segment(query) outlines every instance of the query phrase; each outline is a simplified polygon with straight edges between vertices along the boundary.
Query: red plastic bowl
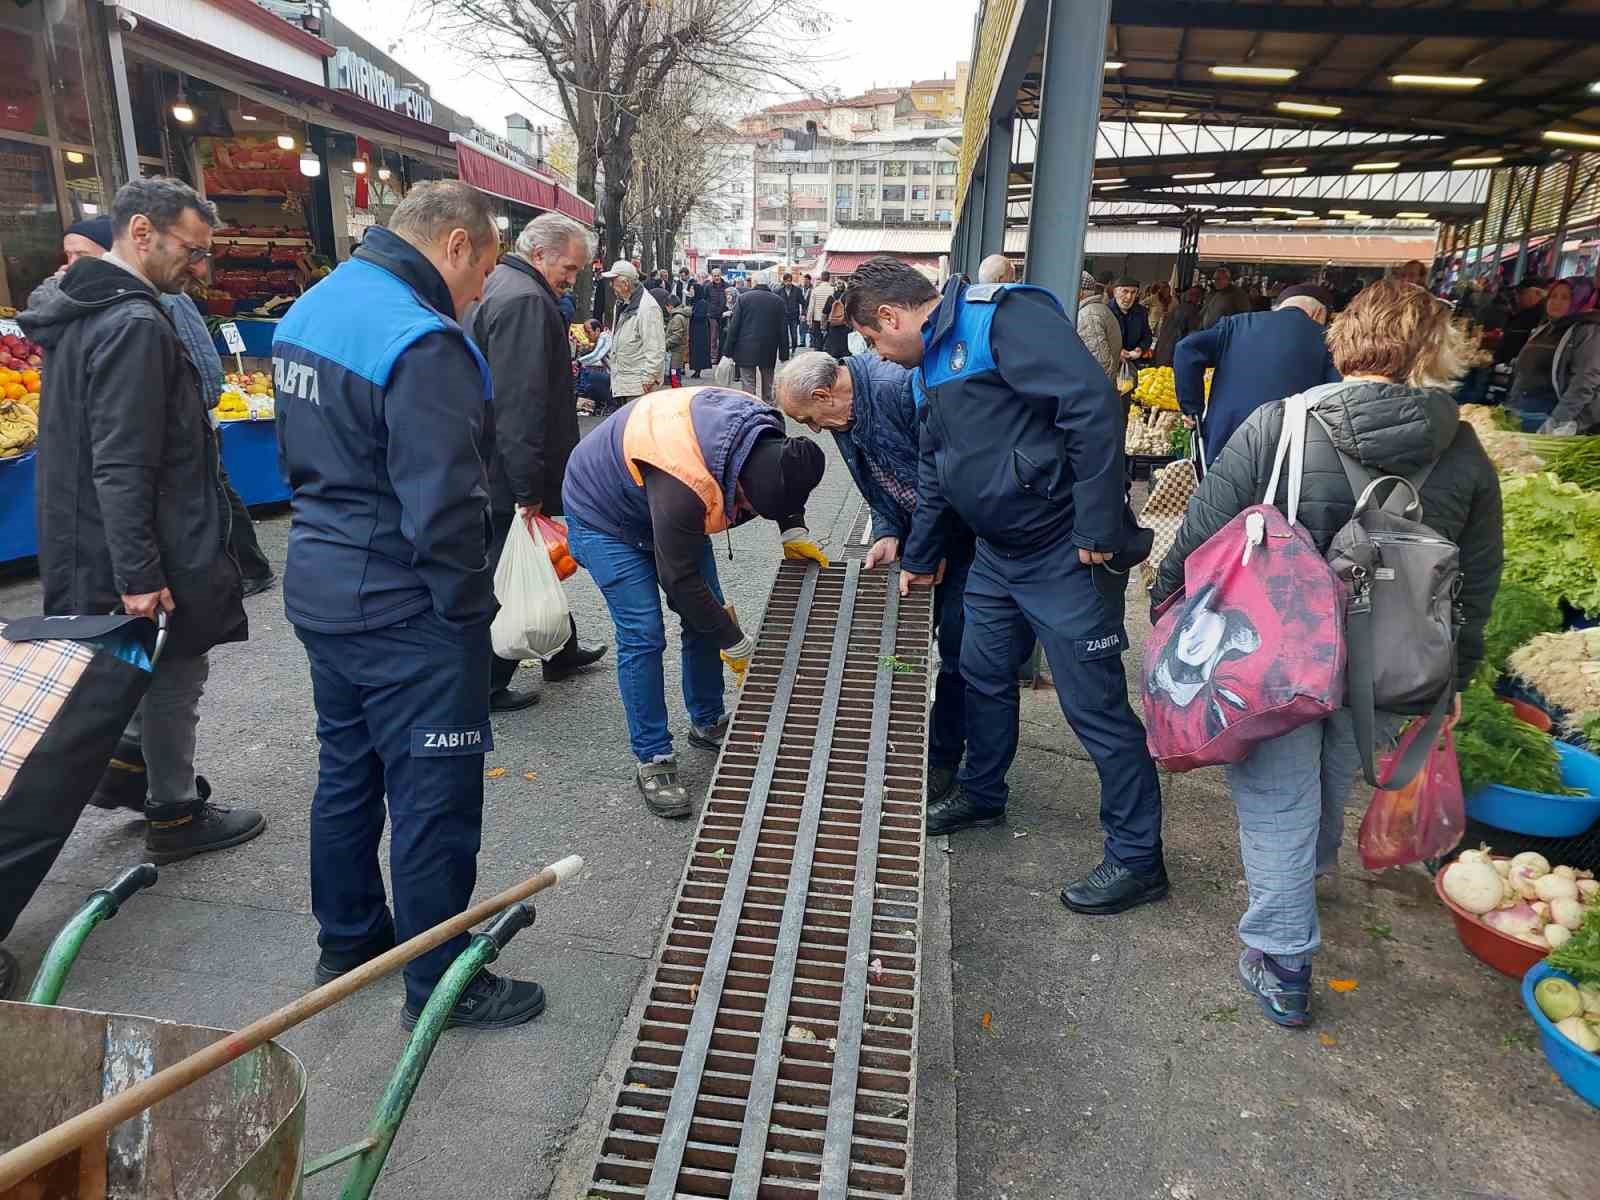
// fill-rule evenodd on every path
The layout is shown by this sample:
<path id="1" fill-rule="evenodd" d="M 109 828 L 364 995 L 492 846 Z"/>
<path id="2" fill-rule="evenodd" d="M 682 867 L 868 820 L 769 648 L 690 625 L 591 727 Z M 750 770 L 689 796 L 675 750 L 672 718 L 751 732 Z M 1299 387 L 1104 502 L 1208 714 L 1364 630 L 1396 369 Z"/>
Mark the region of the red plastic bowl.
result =
<path id="1" fill-rule="evenodd" d="M 1500 697 L 1501 702 L 1510 706 L 1518 719 L 1544 732 L 1552 732 L 1553 722 L 1549 714 L 1534 705 L 1519 699 Z"/>
<path id="2" fill-rule="evenodd" d="M 1532 967 L 1546 957 L 1548 950 L 1526 943 L 1483 924 L 1478 917 L 1455 904 L 1443 890 L 1444 868 L 1434 878 L 1436 894 L 1451 914 L 1461 943 L 1474 956 L 1507 976 L 1520 980 Z"/>

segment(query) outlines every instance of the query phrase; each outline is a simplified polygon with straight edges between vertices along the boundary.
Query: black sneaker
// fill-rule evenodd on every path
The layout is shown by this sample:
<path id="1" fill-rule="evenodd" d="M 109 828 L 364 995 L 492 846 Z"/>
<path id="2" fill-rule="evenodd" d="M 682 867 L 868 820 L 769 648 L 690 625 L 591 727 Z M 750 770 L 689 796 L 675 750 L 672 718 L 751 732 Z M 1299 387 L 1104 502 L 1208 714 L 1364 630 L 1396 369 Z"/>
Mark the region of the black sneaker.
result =
<path id="1" fill-rule="evenodd" d="M 314 969 L 314 980 L 318 986 L 324 985 L 392 949 L 396 943 L 393 926 L 389 925 L 386 931 L 358 952 L 332 955 L 326 950 L 321 951 Z"/>
<path id="2" fill-rule="evenodd" d="M 579 641 L 575 634 L 563 648 L 543 664 L 543 678 L 546 683 L 556 683 L 561 682 L 585 670 L 596 663 L 608 653 L 609 645 L 602 643 L 586 643 Z"/>
<path id="3" fill-rule="evenodd" d="M 711 727 L 702 727 L 691 723 L 690 730 L 687 739 L 691 745 L 704 750 L 720 751 L 729 728 L 730 718 L 725 715 Z"/>
<path id="4" fill-rule="evenodd" d="M 545 995 L 540 983 L 503 978 L 485 969 L 479 972 L 463 992 L 445 1022 L 445 1028 L 503 1029 L 522 1024 L 539 1016 L 545 1009 Z M 408 1002 L 402 1010 L 402 1024 L 408 1030 L 413 1030 L 422 1013 Z"/>
<path id="5" fill-rule="evenodd" d="M 1002 825 L 1006 820 L 1005 806 L 995 807 L 980 806 L 970 799 L 964 788 L 958 784 L 948 795 L 936 802 L 930 802 L 927 807 L 927 833 L 931 836 L 943 835 L 966 829 Z"/>
<path id="6" fill-rule="evenodd" d="M 15 989 L 20 977 L 20 969 L 15 957 L 0 946 L 0 1001 L 9 1000 Z"/>
<path id="7" fill-rule="evenodd" d="M 1134 872 L 1107 857 L 1084 878 L 1067 884 L 1060 891 L 1061 902 L 1072 911 L 1088 915 L 1109 915 L 1119 913 L 1140 905 L 1165 898 L 1169 891 L 1169 881 L 1163 866 L 1148 874 Z"/>
<path id="8" fill-rule="evenodd" d="M 930 766 L 927 787 L 927 798 L 930 805 L 945 799 L 957 784 L 959 767 Z"/>
<path id="9" fill-rule="evenodd" d="M 530 707 L 540 702 L 541 694 L 537 689 L 517 690 L 509 688 L 502 688 L 491 692 L 489 699 L 489 707 L 492 712 L 505 712 L 516 711 Z"/>
<path id="10" fill-rule="evenodd" d="M 179 861 L 198 854 L 224 849 L 244 843 L 258 836 L 266 828 L 266 817 L 257 810 L 223 808 L 201 800 L 190 814 L 168 819 L 148 818 L 146 844 L 148 858 L 158 865 Z"/>
<path id="11" fill-rule="evenodd" d="M 678 780 L 676 760 L 670 757 L 662 761 L 638 764 L 636 771 L 636 783 L 650 812 L 661 817 L 675 819 L 688 817 L 693 810 L 686 790 Z"/>

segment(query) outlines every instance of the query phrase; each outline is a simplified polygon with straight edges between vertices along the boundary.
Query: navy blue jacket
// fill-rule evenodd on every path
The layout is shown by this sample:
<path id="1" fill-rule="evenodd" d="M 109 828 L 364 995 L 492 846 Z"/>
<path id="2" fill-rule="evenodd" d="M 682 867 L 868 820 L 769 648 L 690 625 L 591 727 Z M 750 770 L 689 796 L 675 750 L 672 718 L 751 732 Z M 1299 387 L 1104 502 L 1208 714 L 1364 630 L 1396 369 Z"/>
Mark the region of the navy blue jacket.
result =
<path id="1" fill-rule="evenodd" d="M 1147 349 L 1152 345 L 1154 338 L 1150 322 L 1148 309 L 1136 300 L 1131 310 L 1124 313 L 1113 298 L 1108 300 L 1108 307 L 1118 323 L 1122 333 L 1122 349 L 1127 351 Z"/>
<path id="2" fill-rule="evenodd" d="M 486 414 L 491 397 L 490 373 L 483 356 L 450 314 L 454 305 L 442 276 L 419 252 L 385 228 L 373 227 L 354 256 L 297 301 L 279 326 L 273 346 L 280 465 L 292 489 L 292 518 L 284 583 L 285 610 L 291 623 L 316 632 L 339 634 L 383 628 L 430 609 L 458 625 L 487 622 L 495 612 L 489 545 Z"/>
<path id="3" fill-rule="evenodd" d="M 1177 344 L 1173 360 L 1175 389 L 1181 411 L 1191 416 L 1201 418 L 1207 463 L 1215 460 L 1237 429 L 1262 405 L 1280 400 L 1326 382 L 1336 382 L 1342 378 L 1333 365 L 1323 327 L 1297 308 L 1287 307 L 1264 313 L 1248 313 L 1225 318 L 1209 329 L 1191 334 Z M 1206 367 L 1215 367 L 1209 403 L 1205 398 L 1204 374 Z"/>
<path id="4" fill-rule="evenodd" d="M 894 537 L 903 543 L 911 529 L 911 515 L 916 506 L 919 446 L 918 419 L 910 369 L 885 360 L 875 354 L 849 356 L 844 363 L 850 374 L 853 396 L 852 425 L 832 434 L 849 472 L 870 507 L 872 538 Z"/>
<path id="5" fill-rule="evenodd" d="M 1069 542 L 1074 547 L 1113 552 L 1125 549 L 1136 531 L 1125 518 L 1123 406 L 1109 380 L 1081 341 L 1057 299 L 1045 289 L 1013 285 L 968 285 L 959 276 L 947 283 L 941 304 L 923 325 L 924 358 L 913 379 L 921 415 L 919 502 L 901 559 L 904 570 L 930 574 L 944 556 L 954 515 L 999 554 L 1013 557 Z"/>

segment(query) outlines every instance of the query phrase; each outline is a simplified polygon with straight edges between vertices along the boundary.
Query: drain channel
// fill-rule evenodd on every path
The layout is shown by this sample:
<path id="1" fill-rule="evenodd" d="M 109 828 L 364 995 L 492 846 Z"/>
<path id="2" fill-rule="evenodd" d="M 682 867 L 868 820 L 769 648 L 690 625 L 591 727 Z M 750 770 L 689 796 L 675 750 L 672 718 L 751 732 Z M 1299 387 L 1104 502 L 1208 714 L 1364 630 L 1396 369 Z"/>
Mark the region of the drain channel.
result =
<path id="1" fill-rule="evenodd" d="M 864 572 L 854 560 L 826 569 L 786 562 L 779 572 L 653 974 L 648 1002 L 589 1187 L 590 1196 L 655 1200 L 701 1197 L 788 1200 L 899 1197 L 908 1195 L 914 1112 L 930 609 L 926 591 L 901 602 L 893 571 Z"/>

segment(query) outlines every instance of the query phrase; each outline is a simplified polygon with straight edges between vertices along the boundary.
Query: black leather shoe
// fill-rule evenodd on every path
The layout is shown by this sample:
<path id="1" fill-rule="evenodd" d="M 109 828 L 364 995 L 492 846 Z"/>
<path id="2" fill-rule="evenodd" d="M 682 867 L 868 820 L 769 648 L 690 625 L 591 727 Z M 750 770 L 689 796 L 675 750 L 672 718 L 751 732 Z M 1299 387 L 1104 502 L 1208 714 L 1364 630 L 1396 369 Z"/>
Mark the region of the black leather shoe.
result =
<path id="1" fill-rule="evenodd" d="M 593 665 L 608 653 L 609 646 L 603 643 L 593 644 L 581 642 L 574 637 L 557 654 L 543 664 L 543 677 L 546 683 L 561 682 Z"/>
<path id="2" fill-rule="evenodd" d="M 210 804 L 202 797 L 189 812 L 176 816 L 155 815 L 147 810 L 146 853 L 152 862 L 163 865 L 201 854 L 236 846 L 255 838 L 265 829 L 267 822 L 264 815 L 252 808 L 230 809 Z"/>
<path id="3" fill-rule="evenodd" d="M 496 975 L 486 969 L 480 971 L 464 990 L 445 1022 L 445 1028 L 463 1027 L 482 1029 L 504 1029 L 524 1023 L 542 1014 L 545 1007 L 545 993 L 537 982 L 516 980 Z M 408 1030 L 413 1029 L 422 1013 L 407 1003 L 402 1010 L 402 1024 Z"/>
<path id="4" fill-rule="evenodd" d="M 277 578 L 275 574 L 269 573 L 263 576 L 247 578 L 242 581 L 243 595 L 247 597 L 268 591 L 276 584 Z"/>
<path id="5" fill-rule="evenodd" d="M 1165 898 L 1169 891 L 1169 882 L 1163 865 L 1154 873 L 1145 874 L 1134 872 L 1107 857 L 1083 878 L 1066 884 L 1060 891 L 1061 902 L 1072 911 L 1089 915 L 1110 915 Z"/>
<path id="6" fill-rule="evenodd" d="M 396 943 L 394 930 L 391 924 L 384 933 L 380 935 L 359 952 L 331 956 L 325 949 L 320 953 L 313 973 L 315 982 L 320 987 L 392 949 Z"/>
<path id="7" fill-rule="evenodd" d="M 1004 824 L 1006 819 L 1004 806 L 996 808 L 980 806 L 971 800 L 961 786 L 957 785 L 945 798 L 927 806 L 927 833 L 931 836 L 944 835 L 965 829 L 986 827 Z"/>
<path id="8" fill-rule="evenodd" d="M 958 779 L 958 767 L 931 766 L 929 770 L 927 789 L 927 798 L 930 806 L 946 798 L 955 787 Z"/>
<path id="9" fill-rule="evenodd" d="M 527 708 L 539 703 L 541 696 L 538 690 L 514 690 L 507 687 L 491 692 L 489 699 L 489 707 L 492 712 L 505 712 L 516 711 Z"/>

